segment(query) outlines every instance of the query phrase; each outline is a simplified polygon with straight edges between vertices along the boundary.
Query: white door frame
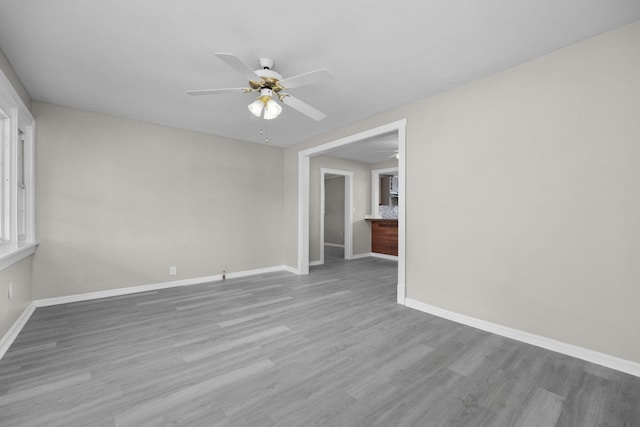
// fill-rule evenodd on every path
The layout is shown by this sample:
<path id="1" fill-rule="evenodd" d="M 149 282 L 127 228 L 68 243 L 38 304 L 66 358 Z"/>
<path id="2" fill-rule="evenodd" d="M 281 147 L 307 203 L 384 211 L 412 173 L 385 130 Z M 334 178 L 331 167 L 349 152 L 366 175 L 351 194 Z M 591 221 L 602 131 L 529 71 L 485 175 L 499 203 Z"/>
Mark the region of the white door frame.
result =
<path id="1" fill-rule="evenodd" d="M 320 204 L 320 260 L 319 264 L 324 264 L 324 254 L 325 244 L 324 240 L 325 216 L 325 177 L 327 174 L 344 176 L 345 198 L 344 204 L 345 208 L 344 213 L 344 259 L 350 260 L 353 255 L 353 202 L 353 171 L 338 170 L 327 168 L 321 168 L 320 189 L 320 195 L 321 199 Z"/>
<path id="2" fill-rule="evenodd" d="M 393 132 L 398 132 L 398 149 L 399 161 L 398 168 L 400 188 L 406 189 L 405 181 L 405 171 L 406 161 L 405 154 L 406 132 L 406 118 L 342 138 L 298 152 L 298 255 L 297 272 L 304 275 L 309 273 L 309 183 L 310 157 L 321 154 L 336 148 L 369 138 Z M 406 268 L 405 251 L 406 219 L 406 190 L 399 199 L 398 238 L 398 271 L 397 302 L 404 305 L 406 296 L 405 281 Z"/>

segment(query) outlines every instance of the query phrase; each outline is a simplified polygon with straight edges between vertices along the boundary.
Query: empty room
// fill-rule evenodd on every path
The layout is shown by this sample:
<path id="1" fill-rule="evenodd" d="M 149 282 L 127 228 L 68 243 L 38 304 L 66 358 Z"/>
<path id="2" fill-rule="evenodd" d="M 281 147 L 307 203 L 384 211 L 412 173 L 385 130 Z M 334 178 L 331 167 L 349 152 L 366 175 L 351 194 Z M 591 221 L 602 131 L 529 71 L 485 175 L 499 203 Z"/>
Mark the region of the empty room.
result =
<path id="1" fill-rule="evenodd" d="M 0 426 L 337 426 L 640 427 L 640 4 L 637 0 L 491 1 L 260 2 L 43 0 L 0 0 Z"/>

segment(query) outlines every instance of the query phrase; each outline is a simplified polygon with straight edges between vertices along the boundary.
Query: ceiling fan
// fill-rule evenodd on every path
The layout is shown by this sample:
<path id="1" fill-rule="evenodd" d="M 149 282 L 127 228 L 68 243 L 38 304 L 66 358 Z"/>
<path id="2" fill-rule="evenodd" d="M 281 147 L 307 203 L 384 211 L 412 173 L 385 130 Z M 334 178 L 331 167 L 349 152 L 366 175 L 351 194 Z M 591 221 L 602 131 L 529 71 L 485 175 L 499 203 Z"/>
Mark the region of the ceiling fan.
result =
<path id="1" fill-rule="evenodd" d="M 389 155 L 388 154 L 387 158 L 394 158 L 399 159 L 399 150 L 397 149 L 393 150 L 379 150 L 375 152 L 382 153 L 393 153 Z"/>
<path id="2" fill-rule="evenodd" d="M 246 93 L 257 92 L 261 95 L 247 107 L 257 117 L 262 117 L 267 120 L 276 118 L 281 112 L 282 108 L 275 98 L 286 105 L 317 121 L 324 119 L 327 115 L 286 92 L 289 89 L 322 82 L 332 79 L 330 72 L 323 68 L 284 79 L 280 74 L 272 70 L 275 61 L 268 58 L 260 58 L 258 62 L 261 68 L 254 71 L 236 56 L 229 53 L 213 53 L 220 59 L 237 72 L 247 79 L 249 87 L 194 90 L 187 90 L 188 95 L 207 95 L 231 93 Z"/>

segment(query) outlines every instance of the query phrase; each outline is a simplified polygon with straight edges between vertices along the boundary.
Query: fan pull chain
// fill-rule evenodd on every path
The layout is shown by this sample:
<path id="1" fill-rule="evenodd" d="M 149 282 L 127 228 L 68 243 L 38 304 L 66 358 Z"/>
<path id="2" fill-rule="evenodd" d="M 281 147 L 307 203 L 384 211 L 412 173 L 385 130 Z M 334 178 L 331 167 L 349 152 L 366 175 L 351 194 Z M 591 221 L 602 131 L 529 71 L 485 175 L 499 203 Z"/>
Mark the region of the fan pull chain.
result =
<path id="1" fill-rule="evenodd" d="M 262 125 L 260 131 L 260 135 L 265 135 L 265 143 L 269 144 L 268 131 L 268 125 L 265 121 L 263 116 L 261 119 Z M 264 130 L 262 129 L 263 127 L 264 129 Z"/>

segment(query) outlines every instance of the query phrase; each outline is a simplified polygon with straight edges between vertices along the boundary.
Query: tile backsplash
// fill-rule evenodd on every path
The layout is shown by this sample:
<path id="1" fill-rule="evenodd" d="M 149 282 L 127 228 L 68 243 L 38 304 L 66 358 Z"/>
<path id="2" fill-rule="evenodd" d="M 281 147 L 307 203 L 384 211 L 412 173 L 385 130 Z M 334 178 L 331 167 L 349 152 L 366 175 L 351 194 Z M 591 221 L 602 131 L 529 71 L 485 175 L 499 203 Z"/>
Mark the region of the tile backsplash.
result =
<path id="1" fill-rule="evenodd" d="M 398 217 L 398 206 L 383 205 L 379 205 L 379 213 L 381 218 L 390 218 L 397 219 Z"/>

